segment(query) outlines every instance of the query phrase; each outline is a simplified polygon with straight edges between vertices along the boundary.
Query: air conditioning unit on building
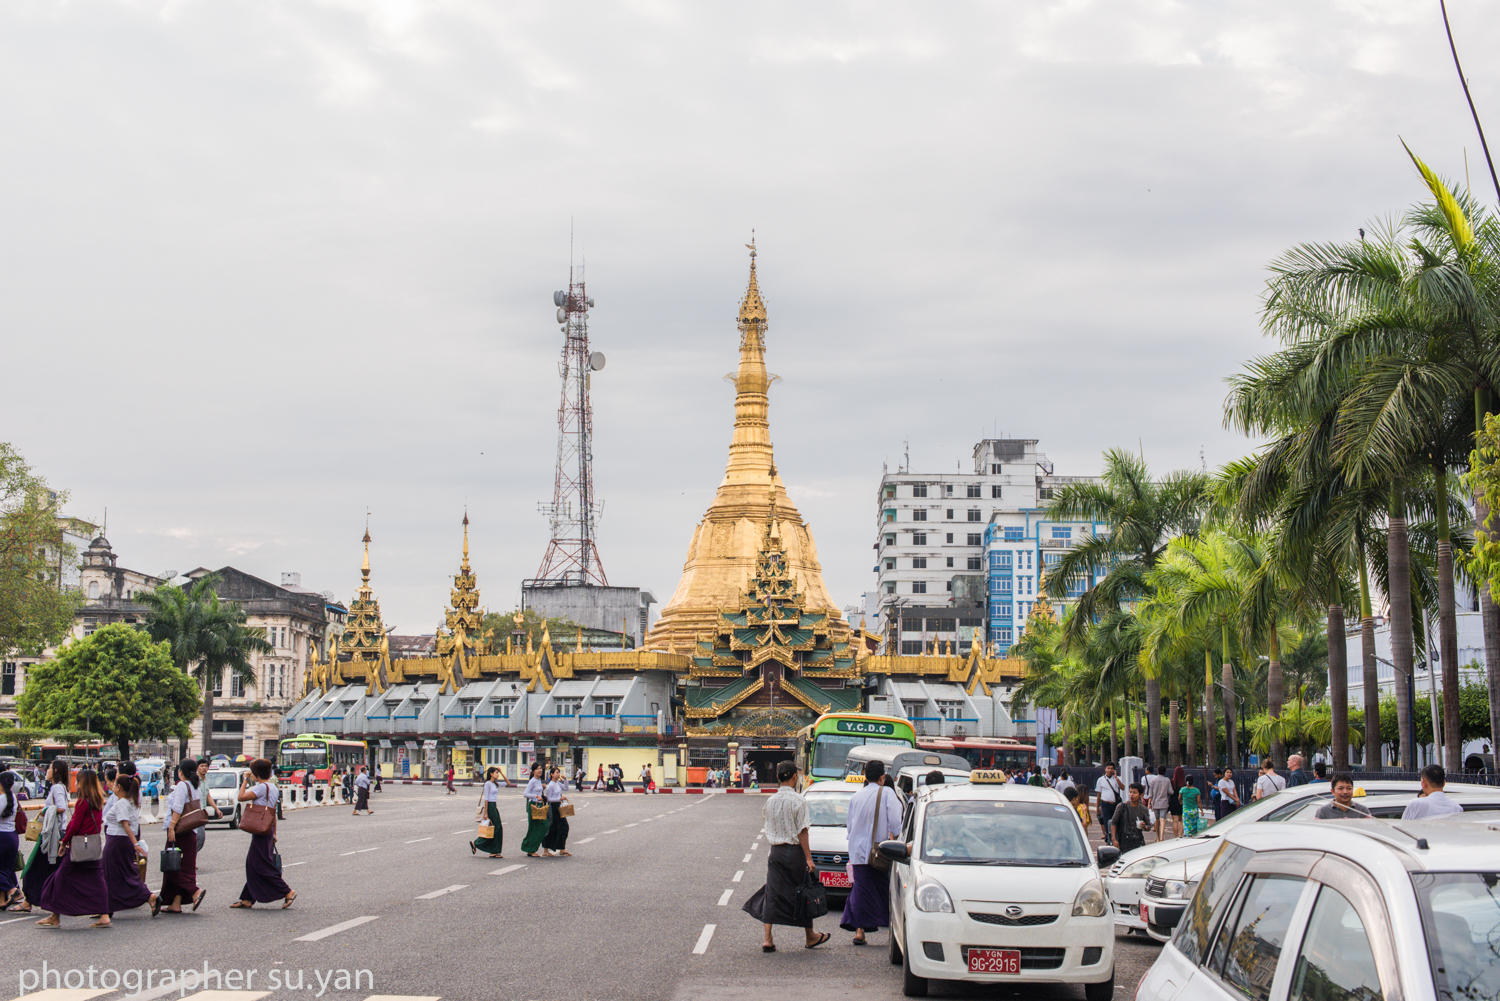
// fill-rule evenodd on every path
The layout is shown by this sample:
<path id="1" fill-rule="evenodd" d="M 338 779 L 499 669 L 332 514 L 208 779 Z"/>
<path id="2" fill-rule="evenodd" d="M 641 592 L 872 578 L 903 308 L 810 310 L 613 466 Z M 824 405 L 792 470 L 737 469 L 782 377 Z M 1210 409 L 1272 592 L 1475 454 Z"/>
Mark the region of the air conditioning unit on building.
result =
<path id="1" fill-rule="evenodd" d="M 961 725 L 956 725 L 953 729 L 953 737 L 961 737 L 965 736 L 965 728 Z"/>

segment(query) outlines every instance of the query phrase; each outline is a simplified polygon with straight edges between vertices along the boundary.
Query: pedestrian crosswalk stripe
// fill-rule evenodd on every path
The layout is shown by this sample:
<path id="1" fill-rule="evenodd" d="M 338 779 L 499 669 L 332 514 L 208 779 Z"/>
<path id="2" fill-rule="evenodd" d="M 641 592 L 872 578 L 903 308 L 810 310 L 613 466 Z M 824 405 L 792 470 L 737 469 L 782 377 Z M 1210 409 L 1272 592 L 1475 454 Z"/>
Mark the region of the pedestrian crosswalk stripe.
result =
<path id="1" fill-rule="evenodd" d="M 421 900 L 434 899 L 440 896 L 455 892 L 462 889 L 467 888 L 467 884 L 449 886 L 414 898 Z"/>
<path id="2" fill-rule="evenodd" d="M 375 995 L 365 999 L 365 1001 L 441 1001 L 440 996 L 410 996 L 388 995 Z"/>
<path id="3" fill-rule="evenodd" d="M 721 896 L 718 902 L 718 906 L 726 906 L 733 893 L 732 887 L 731 889 L 726 889 Z"/>
<path id="4" fill-rule="evenodd" d="M 24 995 L 24 998 L 34 1001 L 89 1001 L 93 998 L 112 992 L 108 990 L 49 988 Z M 24 1001 L 19 998 L 14 1001 Z"/>
<path id="5" fill-rule="evenodd" d="M 491 871 L 488 875 L 496 876 L 503 875 L 527 867 L 523 864 L 513 864 L 497 870 Z"/>
<path id="6" fill-rule="evenodd" d="M 374 920 L 378 919 L 378 916 L 361 916 L 328 927 L 297 938 L 293 941 L 315 942 Z"/>
<path id="7" fill-rule="evenodd" d="M 269 995 L 271 991 L 250 991 L 216 990 L 211 989 L 198 992 L 187 996 L 183 1001 L 256 1001 Z"/>
<path id="8" fill-rule="evenodd" d="M 693 954 L 700 955 L 706 953 L 710 941 L 716 928 L 716 924 L 706 924 L 693 950 Z"/>

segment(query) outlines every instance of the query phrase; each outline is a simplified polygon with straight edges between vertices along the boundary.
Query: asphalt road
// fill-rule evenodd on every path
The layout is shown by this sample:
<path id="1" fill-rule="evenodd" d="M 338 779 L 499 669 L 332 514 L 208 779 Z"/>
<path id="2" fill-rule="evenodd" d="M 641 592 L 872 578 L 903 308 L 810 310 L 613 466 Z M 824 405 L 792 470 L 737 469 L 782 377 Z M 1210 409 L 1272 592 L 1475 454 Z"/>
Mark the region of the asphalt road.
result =
<path id="1" fill-rule="evenodd" d="M 578 794 L 567 859 L 528 858 L 519 851 L 524 812 L 519 790 L 508 790 L 502 805 L 506 854 L 502 861 L 470 854 L 477 789 L 449 797 L 438 787 L 386 786 L 369 817 L 335 806 L 293 811 L 279 829 L 285 876 L 299 896 L 290 911 L 262 904 L 249 911 L 228 909 L 242 887 L 246 834 L 214 828 L 199 859 L 199 885 L 210 891 L 199 913 L 151 918 L 145 909 L 118 914 L 111 930 L 91 930 L 87 918 L 66 918 L 60 931 L 37 928 L 34 916 L 0 915 L 0 1000 L 33 988 L 42 968 L 79 971 L 69 988 L 93 966 L 96 989 L 114 985 L 103 972 L 211 969 L 242 972 L 239 981 L 208 982 L 207 987 L 245 988 L 262 991 L 281 984 L 269 997 L 360 1001 L 378 994 L 475 1001 L 689 1001 L 899 998 L 899 969 L 888 964 L 885 931 L 871 936 L 871 947 L 854 948 L 834 912 L 817 922 L 834 940 L 817 951 L 801 949 L 796 929 L 780 929 L 781 951 L 760 952 L 761 928 L 738 908 L 763 882 L 766 848 L 761 832 L 761 795 Z M 1159 947 L 1142 939 L 1117 938 L 1116 998 L 1130 999 Z M 1081 987 L 1024 992 L 934 987 L 933 997 L 1082 998 Z M 137 1001 L 193 994 L 195 984 L 161 991 L 158 971 Z M 102 993 L 96 1001 L 124 1001 L 126 989 Z M 154 857 L 162 839 L 159 827 L 147 829 Z M 154 861 L 148 883 L 160 884 Z"/>

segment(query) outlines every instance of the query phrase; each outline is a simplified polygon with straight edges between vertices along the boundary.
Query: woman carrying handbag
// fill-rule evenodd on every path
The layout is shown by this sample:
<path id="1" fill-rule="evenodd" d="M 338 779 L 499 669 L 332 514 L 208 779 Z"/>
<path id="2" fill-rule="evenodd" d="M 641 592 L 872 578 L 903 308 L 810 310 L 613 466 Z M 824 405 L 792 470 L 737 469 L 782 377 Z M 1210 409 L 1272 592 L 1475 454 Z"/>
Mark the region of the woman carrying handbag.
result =
<path id="1" fill-rule="evenodd" d="M 207 893 L 196 885 L 196 862 L 198 851 L 196 832 L 208 819 L 199 802 L 197 762 L 190 758 L 178 763 L 177 780 L 167 800 L 167 815 L 164 826 L 168 851 L 175 850 L 179 853 L 177 869 L 171 870 L 163 865 L 163 881 L 158 896 L 166 905 L 166 913 L 180 914 L 183 902 L 191 902 L 192 910 L 197 910 Z"/>
<path id="2" fill-rule="evenodd" d="M 572 855 L 566 849 L 566 843 L 569 831 L 569 824 L 567 819 L 561 815 L 561 806 L 565 800 L 566 782 L 561 767 L 554 767 L 551 772 L 550 779 L 544 788 L 544 796 L 547 802 L 549 827 L 543 842 L 543 857 L 559 857 Z"/>
<path id="3" fill-rule="evenodd" d="M 55 758 L 49 767 L 43 810 L 37 820 L 39 832 L 22 877 L 22 888 L 25 902 L 9 908 L 21 912 L 31 912 L 33 901 L 38 901 L 45 884 L 57 869 L 68 804 L 69 771 L 66 762 Z"/>
<path id="4" fill-rule="evenodd" d="M 11 771 L 0 773 L 0 891 L 4 892 L 0 900 L 0 907 L 8 907 L 17 902 L 20 896 L 15 864 L 19 852 L 20 838 L 17 828 L 18 822 L 24 834 L 24 812 L 14 793 L 15 778 Z"/>
<path id="5" fill-rule="evenodd" d="M 103 851 L 102 817 L 104 794 L 95 771 L 85 768 L 78 773 L 78 797 L 71 821 L 63 832 L 59 849 L 60 862 L 43 887 L 36 903 L 43 910 L 52 913 L 36 924 L 51 928 L 60 927 L 60 916 L 100 915 L 91 927 L 102 928 L 111 926 L 108 891 L 101 862 Z"/>
<path id="6" fill-rule="evenodd" d="M 159 911 L 159 901 L 142 879 L 142 869 L 137 863 L 138 858 L 144 859 L 147 847 L 135 837 L 140 828 L 140 807 L 139 782 L 135 775 L 119 774 L 115 783 L 115 796 L 106 805 L 103 816 L 105 838 L 103 868 L 109 903 L 109 915 L 149 904 L 153 918 Z"/>
<path id="7" fill-rule="evenodd" d="M 523 793 L 528 812 L 528 823 L 527 832 L 521 846 L 523 851 L 530 857 L 539 857 L 536 850 L 541 847 L 549 828 L 549 812 L 545 798 L 545 787 L 542 780 L 543 765 L 539 762 L 532 765 L 530 778 Z"/>
<path id="8" fill-rule="evenodd" d="M 491 766 L 486 769 L 485 781 L 476 813 L 476 820 L 480 827 L 477 837 L 470 841 L 471 854 L 476 854 L 480 851 L 484 851 L 492 858 L 503 858 L 503 830 L 497 802 L 501 769 L 497 766 Z M 488 835 L 484 834 L 486 826 L 490 829 Z"/>
<path id="9" fill-rule="evenodd" d="M 251 803 L 242 816 L 239 828 L 252 835 L 245 862 L 246 881 L 238 900 L 231 904 L 230 908 L 249 909 L 257 902 L 264 903 L 282 900 L 282 909 L 289 908 L 298 895 L 283 881 L 279 856 L 275 849 L 276 839 L 276 807 L 280 798 L 279 790 L 272 780 L 272 764 L 266 759 L 256 759 L 250 765 L 250 772 L 243 776 L 237 797 L 238 801 Z M 252 786 L 250 780 L 252 776 L 258 781 Z"/>

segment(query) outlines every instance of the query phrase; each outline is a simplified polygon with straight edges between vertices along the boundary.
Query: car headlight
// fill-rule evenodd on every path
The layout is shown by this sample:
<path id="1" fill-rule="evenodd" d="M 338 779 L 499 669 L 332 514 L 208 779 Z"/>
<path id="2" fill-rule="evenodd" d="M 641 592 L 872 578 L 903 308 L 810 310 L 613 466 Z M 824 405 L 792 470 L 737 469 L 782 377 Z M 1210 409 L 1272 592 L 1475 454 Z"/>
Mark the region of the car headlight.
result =
<path id="1" fill-rule="evenodd" d="M 1143 878 L 1160 866 L 1166 864 L 1168 859 L 1158 856 L 1150 856 L 1134 861 L 1125 867 L 1116 878 Z"/>
<path id="2" fill-rule="evenodd" d="M 924 876 L 917 883 L 914 893 L 914 902 L 918 910 L 928 912 L 955 913 L 950 896 L 942 884 L 931 878 Z"/>
<path id="3" fill-rule="evenodd" d="M 1168 899 L 1187 899 L 1189 894 L 1188 885 L 1184 880 L 1166 880 L 1164 890 L 1164 897 Z"/>
<path id="4" fill-rule="evenodd" d="M 1106 915 L 1106 900 L 1102 885 L 1098 880 L 1093 880 L 1083 886 L 1078 893 L 1073 904 L 1072 916 L 1100 917 Z"/>

